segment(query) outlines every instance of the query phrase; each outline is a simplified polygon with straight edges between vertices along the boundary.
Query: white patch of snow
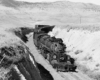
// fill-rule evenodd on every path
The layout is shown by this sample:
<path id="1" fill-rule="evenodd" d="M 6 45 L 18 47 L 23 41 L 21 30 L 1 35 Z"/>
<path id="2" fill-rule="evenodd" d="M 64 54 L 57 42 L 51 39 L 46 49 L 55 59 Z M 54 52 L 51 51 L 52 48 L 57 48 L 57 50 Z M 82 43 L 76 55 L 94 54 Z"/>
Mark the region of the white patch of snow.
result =
<path id="1" fill-rule="evenodd" d="M 18 66 L 14 66 L 14 68 L 17 72 L 21 78 L 21 80 L 26 80 L 24 76 L 25 75 L 22 75 L 18 68 L 16 67 Z"/>
<path id="2" fill-rule="evenodd" d="M 32 62 L 35 66 L 36 68 L 36 66 L 32 57 L 29 55 L 29 57 Z"/>
<path id="3" fill-rule="evenodd" d="M 50 34 L 48 35 L 55 36 L 58 38 L 62 38 L 64 42 L 65 43 L 67 48 L 66 49 L 67 53 L 65 54 L 68 54 L 75 58 L 78 62 L 79 63 L 86 66 L 88 68 L 93 71 L 93 70 L 98 69 L 100 72 L 100 66 L 96 67 L 98 66 L 95 65 L 100 64 L 100 31 L 91 32 L 91 31 L 86 30 L 82 30 L 72 29 L 68 30 L 66 27 L 66 29 L 54 28 L 52 32 L 48 33 Z M 80 51 L 77 55 L 76 52 L 78 51 Z M 69 50 L 69 54 L 68 52 Z"/>

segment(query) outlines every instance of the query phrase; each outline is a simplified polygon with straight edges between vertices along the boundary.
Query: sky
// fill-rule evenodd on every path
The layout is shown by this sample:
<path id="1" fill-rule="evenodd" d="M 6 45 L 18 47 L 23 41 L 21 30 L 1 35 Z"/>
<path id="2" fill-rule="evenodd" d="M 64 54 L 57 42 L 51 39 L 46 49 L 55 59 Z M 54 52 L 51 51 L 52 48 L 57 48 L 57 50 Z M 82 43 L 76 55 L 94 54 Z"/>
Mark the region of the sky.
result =
<path id="1" fill-rule="evenodd" d="M 79 2 L 89 3 L 93 3 L 99 5 L 100 5 L 100 0 L 17 0 L 15 1 L 20 1 L 33 2 L 48 2 L 61 1 L 66 1 Z"/>

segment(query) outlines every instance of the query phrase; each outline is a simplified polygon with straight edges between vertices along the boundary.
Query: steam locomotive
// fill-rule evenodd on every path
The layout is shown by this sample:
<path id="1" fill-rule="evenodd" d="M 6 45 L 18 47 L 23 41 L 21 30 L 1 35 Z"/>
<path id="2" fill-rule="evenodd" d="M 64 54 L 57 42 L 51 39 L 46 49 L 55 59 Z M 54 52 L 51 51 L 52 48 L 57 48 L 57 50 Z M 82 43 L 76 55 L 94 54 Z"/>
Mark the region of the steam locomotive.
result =
<path id="1" fill-rule="evenodd" d="M 42 25 L 36 25 L 34 32 L 34 36 L 33 36 L 35 47 L 36 45 L 37 49 L 39 49 L 41 53 L 44 57 L 44 58 L 48 60 L 53 67 L 53 68 L 57 69 L 57 71 L 65 72 L 68 71 L 75 71 L 76 69 L 75 60 L 68 55 L 64 53 L 67 51 L 65 51 L 66 47 L 62 40 L 63 39 L 52 37 L 51 38 L 49 34 L 48 36 L 48 32 L 51 31 L 53 31 L 51 30 L 55 27 L 54 26 Z"/>

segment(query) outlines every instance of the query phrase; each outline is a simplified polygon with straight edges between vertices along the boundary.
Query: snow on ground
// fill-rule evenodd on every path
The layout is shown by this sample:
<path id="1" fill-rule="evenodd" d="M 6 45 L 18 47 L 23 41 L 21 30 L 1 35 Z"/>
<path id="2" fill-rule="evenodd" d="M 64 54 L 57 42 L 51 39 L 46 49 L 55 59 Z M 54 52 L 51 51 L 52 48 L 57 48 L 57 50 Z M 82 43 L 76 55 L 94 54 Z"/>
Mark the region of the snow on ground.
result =
<path id="1" fill-rule="evenodd" d="M 58 38 L 62 38 L 64 42 L 65 43 L 67 48 L 66 50 L 66 54 L 68 54 L 74 58 L 75 58 L 76 62 L 76 64 L 85 66 L 87 69 L 87 73 L 88 71 L 88 70 L 92 72 L 96 72 L 96 73 L 100 72 L 100 31 L 92 31 L 88 30 L 76 29 L 65 28 L 63 29 L 56 27 L 58 28 L 54 28 L 52 32 L 48 33 L 52 36 L 56 36 Z"/>
<path id="2" fill-rule="evenodd" d="M 33 42 L 34 41 L 33 38 L 33 33 L 32 33 L 28 35 L 29 39 L 29 43 L 28 41 L 27 45 L 29 48 L 31 52 L 34 56 L 36 61 L 39 63 L 46 69 L 50 72 L 54 79 L 55 80 L 92 80 L 92 79 L 88 77 L 88 76 L 84 74 L 80 71 L 78 69 L 78 73 L 64 72 L 56 72 L 56 70 L 52 68 L 52 66 L 48 63 L 50 62 L 46 61 L 40 53 L 39 50 L 37 50 Z"/>

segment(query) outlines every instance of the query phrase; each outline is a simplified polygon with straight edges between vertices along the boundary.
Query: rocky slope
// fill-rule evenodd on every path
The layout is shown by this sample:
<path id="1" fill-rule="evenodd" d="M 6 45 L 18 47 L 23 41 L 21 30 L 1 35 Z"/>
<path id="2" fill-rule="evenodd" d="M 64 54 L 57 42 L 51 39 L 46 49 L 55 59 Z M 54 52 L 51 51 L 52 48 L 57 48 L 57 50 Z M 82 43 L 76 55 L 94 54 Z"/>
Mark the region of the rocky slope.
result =
<path id="1" fill-rule="evenodd" d="M 39 72 L 38 68 L 36 67 L 36 63 L 33 56 L 31 54 L 28 48 L 23 41 L 20 40 L 22 39 L 20 39 L 13 34 L 11 35 L 10 33 L 4 32 L 4 34 L 0 34 L 1 35 L 0 38 L 0 80 L 34 80 L 32 79 L 37 80 L 42 80 L 42 79 Z M 9 34 L 10 38 L 9 39 L 5 33 Z M 12 39 L 11 37 L 12 35 Z"/>

